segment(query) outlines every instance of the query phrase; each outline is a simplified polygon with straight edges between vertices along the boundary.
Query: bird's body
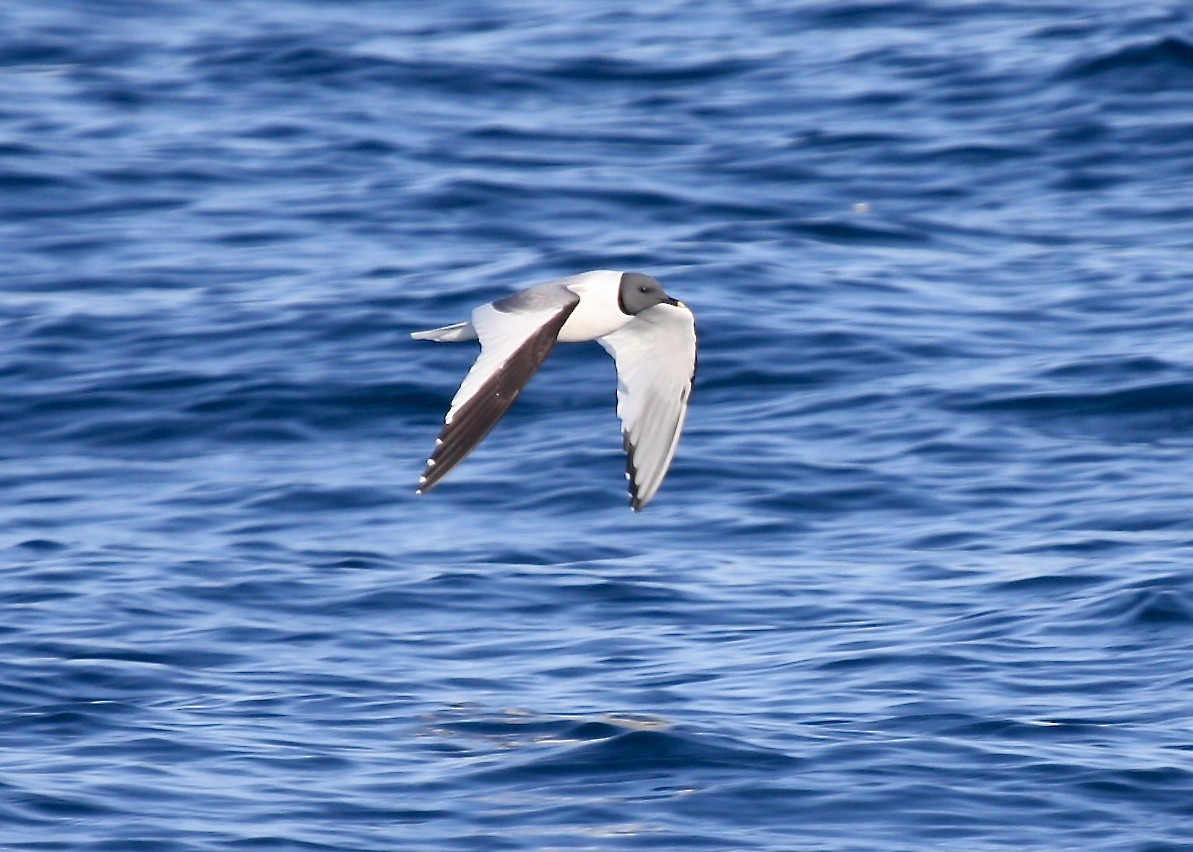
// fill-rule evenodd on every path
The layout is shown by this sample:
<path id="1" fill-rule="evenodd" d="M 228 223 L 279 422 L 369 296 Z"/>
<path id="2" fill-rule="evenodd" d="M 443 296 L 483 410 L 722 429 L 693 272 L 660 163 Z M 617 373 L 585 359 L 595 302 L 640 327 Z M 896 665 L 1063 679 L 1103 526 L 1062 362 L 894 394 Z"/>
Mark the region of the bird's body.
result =
<path id="1" fill-rule="evenodd" d="M 618 372 L 618 413 L 622 420 L 632 507 L 640 510 L 654 496 L 672 460 L 686 414 L 695 369 L 696 339 L 693 314 L 684 304 L 667 296 L 658 281 L 642 274 L 598 270 L 531 287 L 473 310 L 471 321 L 411 335 L 415 338 L 449 343 L 478 339 L 483 349 L 453 399 L 435 450 L 420 481 L 419 493 L 430 490 L 483 439 L 508 408 L 557 343 L 597 341 L 616 359 Z"/>

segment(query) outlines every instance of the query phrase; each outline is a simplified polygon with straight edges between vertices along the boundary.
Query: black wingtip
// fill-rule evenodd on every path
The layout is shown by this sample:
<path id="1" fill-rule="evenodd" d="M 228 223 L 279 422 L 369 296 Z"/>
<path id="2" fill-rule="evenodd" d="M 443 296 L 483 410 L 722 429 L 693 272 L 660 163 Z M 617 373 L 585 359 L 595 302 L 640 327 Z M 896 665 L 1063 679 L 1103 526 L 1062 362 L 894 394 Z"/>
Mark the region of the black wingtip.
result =
<path id="1" fill-rule="evenodd" d="M 427 468 L 419 478 L 415 494 L 420 496 L 425 494 L 434 488 L 439 484 L 439 480 L 431 476 L 434 469 L 435 465 L 429 464 Z"/>
<path id="2" fill-rule="evenodd" d="M 641 511 L 644 507 L 639 497 L 636 478 L 637 472 L 633 463 L 635 448 L 627 433 L 623 433 L 623 447 L 626 457 L 626 469 L 625 474 L 628 484 L 630 508 L 636 513 Z"/>
<path id="3" fill-rule="evenodd" d="M 579 297 L 563 306 L 546 322 L 522 342 L 478 389 L 450 415 L 436 441 L 435 448 L 420 479 L 419 492 L 424 493 L 437 486 L 449 472 L 474 450 L 505 414 L 557 343 L 558 333 L 579 303 Z"/>

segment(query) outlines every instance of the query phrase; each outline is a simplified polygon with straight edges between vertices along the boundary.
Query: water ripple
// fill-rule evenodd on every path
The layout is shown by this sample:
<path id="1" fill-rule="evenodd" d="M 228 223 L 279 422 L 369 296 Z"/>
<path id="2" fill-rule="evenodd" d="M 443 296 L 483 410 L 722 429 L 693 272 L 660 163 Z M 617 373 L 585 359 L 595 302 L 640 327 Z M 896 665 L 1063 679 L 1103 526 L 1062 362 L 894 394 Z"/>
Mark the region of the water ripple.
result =
<path id="1" fill-rule="evenodd" d="M 9 4 L 0 14 L 0 371 L 0 556 L 6 569 L 0 595 L 0 847 L 19 849 L 1061 848 L 1174 849 L 1186 846 L 1193 787 L 1189 716 L 1191 588 L 1188 230 L 1190 14 L 1178 4 L 843 2 L 721 4 L 697 0 L 561 9 L 551 3 L 336 6 L 296 0 L 280 4 L 115 3 Z M 413 485 L 473 349 L 411 342 L 409 331 L 464 319 L 472 307 L 521 286 L 588 268 L 637 268 L 659 275 L 699 316 L 701 364 L 688 431 L 668 481 L 647 513 L 627 511 L 612 362 L 596 345 L 560 348 L 481 448 L 436 493 L 417 498 Z"/>

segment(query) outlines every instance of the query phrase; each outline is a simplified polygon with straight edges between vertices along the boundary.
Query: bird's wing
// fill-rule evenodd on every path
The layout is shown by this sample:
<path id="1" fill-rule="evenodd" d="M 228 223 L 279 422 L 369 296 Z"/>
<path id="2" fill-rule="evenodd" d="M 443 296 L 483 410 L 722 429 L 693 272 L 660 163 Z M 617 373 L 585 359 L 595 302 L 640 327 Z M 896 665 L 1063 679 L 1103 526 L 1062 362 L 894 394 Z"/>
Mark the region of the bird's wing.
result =
<path id="1" fill-rule="evenodd" d="M 579 296 L 561 287 L 541 287 L 522 292 L 473 310 L 472 321 L 481 344 L 481 352 L 453 399 L 433 453 L 420 480 L 418 492 L 423 494 L 434 487 L 479 444 L 509 408 L 555 346 L 559 331 L 579 303 Z"/>
<path id="2" fill-rule="evenodd" d="M 618 376 L 617 412 L 622 422 L 631 505 L 635 511 L 641 510 L 655 495 L 673 459 L 686 417 L 697 362 L 695 325 L 693 313 L 684 305 L 659 304 L 641 312 L 623 328 L 599 339 L 600 344 L 615 358 Z"/>

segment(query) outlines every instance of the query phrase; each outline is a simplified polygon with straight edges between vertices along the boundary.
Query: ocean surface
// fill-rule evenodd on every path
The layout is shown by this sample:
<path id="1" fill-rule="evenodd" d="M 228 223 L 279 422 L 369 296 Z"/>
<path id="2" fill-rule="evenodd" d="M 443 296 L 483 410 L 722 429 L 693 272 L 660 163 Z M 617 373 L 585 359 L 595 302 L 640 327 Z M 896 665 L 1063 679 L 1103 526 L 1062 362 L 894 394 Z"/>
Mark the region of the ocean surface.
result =
<path id="1" fill-rule="evenodd" d="M 0 842 L 4 850 L 1133 850 L 1193 850 L 1193 6 L 1182 0 L 819 0 L 391 3 L 7 0 L 0 8 Z M 408 332 L 466 319 L 471 307 L 532 284 L 598 267 L 649 272 L 697 312 L 702 358 L 687 432 L 670 477 L 645 513 L 628 511 L 611 361 L 595 344 L 561 347 L 492 436 L 433 494 L 415 496 L 417 478 L 474 348 L 413 342 Z"/>

